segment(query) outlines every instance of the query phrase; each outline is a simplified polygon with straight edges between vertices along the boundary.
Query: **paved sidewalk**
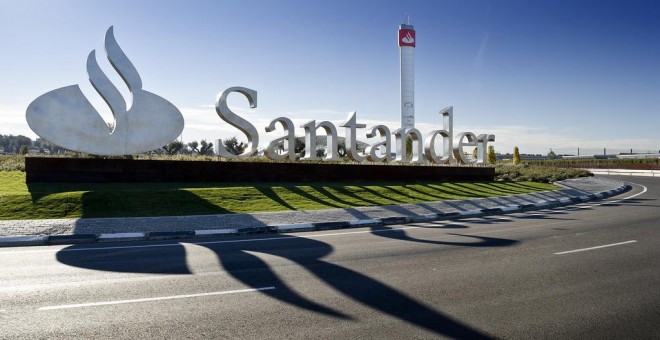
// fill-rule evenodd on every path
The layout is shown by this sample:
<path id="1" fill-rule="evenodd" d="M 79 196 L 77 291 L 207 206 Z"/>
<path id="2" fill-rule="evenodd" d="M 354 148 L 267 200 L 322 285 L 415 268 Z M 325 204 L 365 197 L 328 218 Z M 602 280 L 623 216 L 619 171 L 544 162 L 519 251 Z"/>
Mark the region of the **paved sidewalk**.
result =
<path id="1" fill-rule="evenodd" d="M 558 182 L 565 189 L 501 197 L 395 205 L 306 211 L 294 211 L 269 213 L 123 218 L 96 218 L 0 221 L 0 246 L 25 245 L 131 240 L 164 239 L 274 232 L 286 232 L 343 228 L 356 226 L 379 225 L 453 219 L 524 211 L 572 204 L 606 197 L 620 193 L 629 188 L 622 182 L 601 177 L 592 177 Z"/>

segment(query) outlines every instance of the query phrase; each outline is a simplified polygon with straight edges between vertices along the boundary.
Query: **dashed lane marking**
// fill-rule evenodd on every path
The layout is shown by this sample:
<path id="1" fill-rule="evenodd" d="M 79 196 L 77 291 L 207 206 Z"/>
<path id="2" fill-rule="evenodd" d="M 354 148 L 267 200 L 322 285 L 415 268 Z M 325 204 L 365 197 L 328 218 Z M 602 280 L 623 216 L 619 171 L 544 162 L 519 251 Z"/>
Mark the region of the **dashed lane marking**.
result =
<path id="1" fill-rule="evenodd" d="M 276 288 L 271 286 L 269 287 L 265 287 L 250 289 L 234 290 L 192 294 L 146 298 L 123 300 L 107 301 L 75 304 L 59 305 L 47 306 L 37 309 L 43 311 L 52 310 L 67 309 L 102 306 L 123 304 L 138 303 L 157 301 L 202 297 L 211 296 L 232 294 L 241 293 L 255 292 L 275 289 Z"/>
<path id="2" fill-rule="evenodd" d="M 554 253 L 556 255 L 561 255 L 579 252 L 587 251 L 617 246 L 634 243 L 638 242 L 635 240 L 631 240 L 629 241 L 622 242 L 616 243 L 603 245 L 586 248 L 577 249 L 573 250 L 566 251 Z"/>

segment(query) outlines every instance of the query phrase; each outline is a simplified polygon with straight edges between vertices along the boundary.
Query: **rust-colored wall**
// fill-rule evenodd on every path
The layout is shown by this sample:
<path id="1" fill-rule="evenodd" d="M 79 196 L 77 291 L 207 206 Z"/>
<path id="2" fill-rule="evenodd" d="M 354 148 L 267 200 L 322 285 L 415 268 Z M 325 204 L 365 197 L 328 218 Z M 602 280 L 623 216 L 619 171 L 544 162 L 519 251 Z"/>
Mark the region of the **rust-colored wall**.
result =
<path id="1" fill-rule="evenodd" d="M 494 168 L 490 167 L 409 166 L 354 164 L 326 164 L 295 162 L 288 163 L 254 162 L 181 161 L 145 160 L 54 158 L 26 157 L 26 183 L 47 183 L 66 182 L 70 183 L 175 182 L 349 182 L 394 182 L 445 181 L 492 181 L 494 177 Z"/>

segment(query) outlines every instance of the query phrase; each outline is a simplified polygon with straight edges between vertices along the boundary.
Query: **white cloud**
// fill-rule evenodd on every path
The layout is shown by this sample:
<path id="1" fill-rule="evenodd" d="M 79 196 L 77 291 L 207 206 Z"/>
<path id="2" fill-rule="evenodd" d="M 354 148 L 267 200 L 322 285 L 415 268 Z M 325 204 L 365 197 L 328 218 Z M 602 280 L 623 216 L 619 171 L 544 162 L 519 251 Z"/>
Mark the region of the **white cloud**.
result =
<path id="1" fill-rule="evenodd" d="M 19 108 L 7 106 L 0 106 L 0 134 L 7 135 L 23 135 L 36 140 L 36 136 L 28 126 L 25 116 L 25 110 Z"/>
<path id="2" fill-rule="evenodd" d="M 514 146 L 518 146 L 521 153 L 546 154 L 551 149 L 557 153 L 576 154 L 579 147 L 582 155 L 603 153 L 603 148 L 607 148 L 607 153 L 629 152 L 631 148 L 635 151 L 658 151 L 660 147 L 656 139 L 640 138 L 609 138 L 589 139 L 583 137 L 579 127 L 570 126 L 560 131 L 542 127 L 534 127 L 521 125 L 485 126 L 468 126 L 454 124 L 454 135 L 468 131 L 477 134 L 487 133 L 496 135 L 496 140 L 493 144 L 498 152 L 511 153 Z M 296 127 L 295 134 L 302 137 L 305 131 L 299 126 L 313 119 L 318 121 L 328 120 L 337 126 L 339 135 L 344 136 L 344 129 L 338 127 L 350 113 L 324 109 L 313 109 L 273 114 L 257 110 L 231 107 L 235 112 L 250 122 L 258 129 L 261 146 L 282 135 L 282 128 L 267 134 L 264 129 L 273 119 L 283 116 L 292 119 Z M 207 105 L 197 107 L 180 109 L 186 122 L 182 136 L 185 142 L 204 139 L 213 142 L 217 139 L 236 137 L 240 140 L 246 139 L 242 132 L 219 118 L 213 106 Z M 31 131 L 26 121 L 24 108 L 19 108 L 0 105 L 0 134 L 24 135 L 34 139 L 38 136 Z M 358 111 L 357 116 L 358 123 L 365 124 L 369 127 L 382 124 L 394 130 L 400 125 L 399 121 L 387 121 L 371 119 L 361 119 Z M 437 123 L 418 122 L 416 126 L 425 135 L 433 130 L 442 128 L 442 124 L 439 120 Z M 365 128 L 358 130 L 360 140 L 369 141 L 364 135 L 368 132 Z"/>
<path id="3" fill-rule="evenodd" d="M 479 88 L 484 86 L 480 79 L 485 61 L 485 54 L 489 39 L 490 33 L 486 32 L 481 42 L 478 50 L 476 54 L 473 62 L 472 73 L 472 78 L 469 85 Z"/>

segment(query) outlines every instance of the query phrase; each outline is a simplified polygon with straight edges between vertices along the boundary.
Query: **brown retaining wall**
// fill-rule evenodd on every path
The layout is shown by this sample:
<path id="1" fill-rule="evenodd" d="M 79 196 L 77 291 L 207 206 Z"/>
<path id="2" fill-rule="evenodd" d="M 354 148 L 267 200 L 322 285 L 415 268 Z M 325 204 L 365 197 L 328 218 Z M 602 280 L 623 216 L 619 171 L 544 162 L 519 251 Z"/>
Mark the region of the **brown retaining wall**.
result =
<path id="1" fill-rule="evenodd" d="M 156 182 L 331 182 L 397 182 L 492 181 L 494 177 L 494 168 L 490 167 L 416 166 L 406 165 L 336 164 L 327 164 L 296 162 L 277 163 L 270 162 L 192 161 L 106 159 L 59 158 L 25 157 L 26 183 L 133 183 Z"/>

